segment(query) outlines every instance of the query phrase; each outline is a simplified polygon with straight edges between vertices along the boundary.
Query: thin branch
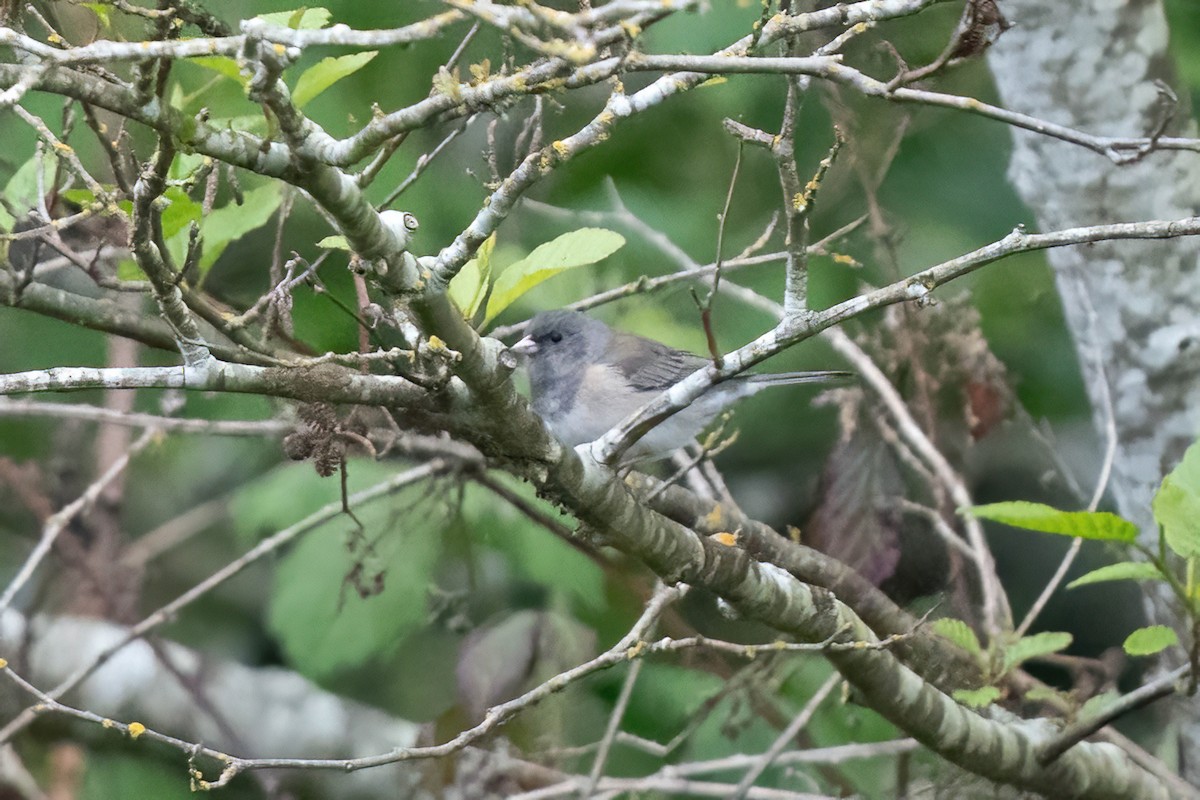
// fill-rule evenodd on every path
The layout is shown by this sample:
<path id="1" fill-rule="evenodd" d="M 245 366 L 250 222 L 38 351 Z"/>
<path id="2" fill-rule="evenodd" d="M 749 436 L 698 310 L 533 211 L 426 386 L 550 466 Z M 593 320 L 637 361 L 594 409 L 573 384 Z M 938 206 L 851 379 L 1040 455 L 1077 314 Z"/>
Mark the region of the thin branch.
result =
<path id="1" fill-rule="evenodd" d="M 749 790 L 768 767 L 777 760 L 784 750 L 791 746 L 793 741 L 807 725 L 822 702 L 842 680 L 841 674 L 834 672 L 813 694 L 805 705 L 769 747 L 746 772 L 738 783 L 730 800 L 745 800 L 749 795 Z"/>
<path id="2" fill-rule="evenodd" d="M 892 89 L 887 82 L 880 81 L 844 64 L 840 56 L 780 58 L 717 55 L 707 56 L 665 55 L 648 55 L 633 53 L 626 59 L 625 68 L 632 71 L 675 71 L 705 74 L 766 74 L 807 75 L 850 86 L 862 94 L 897 102 L 955 109 L 979 115 L 1018 128 L 1078 145 L 1104 156 L 1118 165 L 1136 160 L 1155 150 L 1182 150 L 1200 152 L 1200 139 L 1180 137 L 1116 137 L 1098 136 L 986 103 L 974 98 L 903 87 Z"/>
<path id="3" fill-rule="evenodd" d="M 1096 347 L 1086 347 L 1092 361 L 1091 368 L 1097 388 L 1098 398 L 1096 402 L 1104 418 L 1105 449 L 1099 474 L 1087 510 L 1096 511 L 1106 491 L 1115 460 L 1118 441 L 1116 417 L 1104 362 Z M 1044 608 L 1053 594 L 1061 584 L 1081 549 L 1084 539 L 1075 538 L 1052 576 L 1028 611 L 1015 633 L 1018 638 L 1025 635 Z M 1098 319 L 1087 291 L 1079 293 L 1085 308 L 1090 328 L 1095 331 Z"/>
<path id="4" fill-rule="evenodd" d="M 1038 762 L 1044 766 L 1051 764 L 1072 747 L 1120 717 L 1179 691 L 1179 682 L 1190 674 L 1192 665 L 1184 665 L 1127 694 L 1095 715 L 1078 721 L 1066 727 L 1054 738 L 1040 748 L 1037 755 Z"/>
<path id="5" fill-rule="evenodd" d="M 155 428 L 167 433 L 182 433 L 224 436 L 272 437 L 282 435 L 292 430 L 292 425 L 284 420 L 277 419 L 255 420 L 214 420 L 167 417 L 146 413 L 116 411 L 112 409 L 82 404 L 71 404 L 29 400 L 15 400 L 0 397 L 0 417 L 15 416 L 37 416 L 64 419 L 70 419 L 140 428 Z"/>

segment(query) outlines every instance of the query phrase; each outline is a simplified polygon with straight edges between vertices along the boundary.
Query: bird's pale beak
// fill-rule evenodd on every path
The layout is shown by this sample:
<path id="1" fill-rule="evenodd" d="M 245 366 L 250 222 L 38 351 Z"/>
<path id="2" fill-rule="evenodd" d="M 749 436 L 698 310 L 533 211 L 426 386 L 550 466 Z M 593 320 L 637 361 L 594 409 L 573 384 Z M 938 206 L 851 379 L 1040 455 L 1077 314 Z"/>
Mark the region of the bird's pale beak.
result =
<path id="1" fill-rule="evenodd" d="M 538 352 L 538 345 L 531 336 L 526 336 L 510 347 L 509 350 L 523 357 L 528 357 Z"/>

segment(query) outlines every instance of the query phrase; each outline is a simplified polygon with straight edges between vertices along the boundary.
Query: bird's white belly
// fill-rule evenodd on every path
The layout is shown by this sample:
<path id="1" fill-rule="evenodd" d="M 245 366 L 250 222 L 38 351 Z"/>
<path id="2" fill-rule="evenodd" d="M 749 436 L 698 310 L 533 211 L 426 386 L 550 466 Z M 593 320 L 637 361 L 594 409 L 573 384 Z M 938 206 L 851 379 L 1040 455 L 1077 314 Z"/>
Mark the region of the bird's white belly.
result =
<path id="1" fill-rule="evenodd" d="M 559 415 L 549 426 L 554 435 L 566 444 L 574 446 L 596 440 L 655 397 L 658 393 L 648 392 L 631 394 L 623 387 L 618 391 L 596 391 L 594 383 L 590 395 L 593 401 L 588 409 L 581 409 L 578 403 L 567 413 Z M 629 449 L 628 455 L 635 458 L 662 457 L 691 442 L 726 403 L 720 399 L 705 394 L 687 408 L 658 424 Z M 597 371 L 590 370 L 586 380 L 604 382 L 606 386 L 613 386 Z"/>

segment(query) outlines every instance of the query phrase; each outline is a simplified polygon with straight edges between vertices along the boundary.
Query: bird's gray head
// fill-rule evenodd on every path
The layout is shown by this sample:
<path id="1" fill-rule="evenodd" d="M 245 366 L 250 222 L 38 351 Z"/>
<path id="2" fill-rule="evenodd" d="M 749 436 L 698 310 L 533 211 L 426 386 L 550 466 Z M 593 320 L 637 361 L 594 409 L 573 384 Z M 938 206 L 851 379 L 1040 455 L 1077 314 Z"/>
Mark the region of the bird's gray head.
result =
<path id="1" fill-rule="evenodd" d="M 605 324 L 576 311 L 564 310 L 543 311 L 533 317 L 526 337 L 510 349 L 529 358 L 532 364 L 554 364 L 583 363 L 591 360 L 588 356 L 601 351 L 607 342 L 611 332 Z"/>
<path id="2" fill-rule="evenodd" d="M 602 354 L 612 334 L 607 325 L 578 312 L 566 310 L 544 311 L 533 317 L 527 335 L 510 349 L 528 359 L 531 386 L 535 399 L 549 400 L 553 396 L 561 393 L 568 397 L 573 396 L 586 368 Z"/>

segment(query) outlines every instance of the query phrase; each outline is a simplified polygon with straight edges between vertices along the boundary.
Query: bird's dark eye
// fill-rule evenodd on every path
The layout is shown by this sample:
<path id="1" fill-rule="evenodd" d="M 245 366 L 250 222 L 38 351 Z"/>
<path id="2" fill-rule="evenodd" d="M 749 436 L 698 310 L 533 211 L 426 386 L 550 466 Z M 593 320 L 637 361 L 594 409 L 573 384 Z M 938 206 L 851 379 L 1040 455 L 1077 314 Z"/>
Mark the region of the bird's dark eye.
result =
<path id="1" fill-rule="evenodd" d="M 554 343 L 558 343 L 562 341 L 563 335 L 559 332 L 554 332 L 549 335 L 549 339 Z"/>

